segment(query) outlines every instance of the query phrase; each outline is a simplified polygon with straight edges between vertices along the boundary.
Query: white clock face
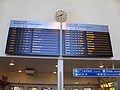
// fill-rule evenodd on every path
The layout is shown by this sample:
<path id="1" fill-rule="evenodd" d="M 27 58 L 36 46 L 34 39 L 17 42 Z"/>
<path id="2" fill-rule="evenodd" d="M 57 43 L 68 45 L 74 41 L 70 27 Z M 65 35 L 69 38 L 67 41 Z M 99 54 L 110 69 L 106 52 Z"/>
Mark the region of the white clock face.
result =
<path id="1" fill-rule="evenodd" d="M 65 11 L 61 10 L 60 10 L 56 12 L 55 17 L 56 21 L 61 22 L 62 22 L 66 21 L 67 17 L 67 15 Z"/>

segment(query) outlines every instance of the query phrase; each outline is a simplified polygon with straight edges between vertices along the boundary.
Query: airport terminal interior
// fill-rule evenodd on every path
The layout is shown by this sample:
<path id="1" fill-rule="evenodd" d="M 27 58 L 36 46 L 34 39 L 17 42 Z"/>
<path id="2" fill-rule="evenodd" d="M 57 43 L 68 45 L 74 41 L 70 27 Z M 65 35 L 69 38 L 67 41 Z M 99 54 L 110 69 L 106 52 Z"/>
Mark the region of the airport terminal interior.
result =
<path id="1" fill-rule="evenodd" d="M 3 88 L 10 90 L 57 90 L 57 60 L 48 59 L 30 58 L 1 58 L 0 69 L 2 70 L 0 70 L 3 76 L 1 77 L 6 81 L 1 81 L 1 90 L 5 90 Z M 104 68 L 112 68 L 114 63 L 116 68 L 120 68 L 120 63 L 119 65 L 118 61 L 113 61 L 92 61 L 95 63 L 91 63 L 91 61 L 87 60 L 81 60 L 83 61 L 75 60 L 65 60 L 64 63 L 64 90 L 119 90 L 118 87 L 119 77 L 73 77 L 72 70 L 74 68 L 100 68 L 101 64 L 102 66 L 103 64 Z M 13 66 L 8 64 L 13 63 L 15 64 Z M 6 75 L 7 77 L 7 83 L 6 80 Z M 35 72 L 30 72 L 30 71 L 34 71 Z M 21 69 L 21 73 L 20 71 Z"/>
<path id="2" fill-rule="evenodd" d="M 120 90 L 120 28 L 120 0 L 0 0 L 0 90 Z"/>

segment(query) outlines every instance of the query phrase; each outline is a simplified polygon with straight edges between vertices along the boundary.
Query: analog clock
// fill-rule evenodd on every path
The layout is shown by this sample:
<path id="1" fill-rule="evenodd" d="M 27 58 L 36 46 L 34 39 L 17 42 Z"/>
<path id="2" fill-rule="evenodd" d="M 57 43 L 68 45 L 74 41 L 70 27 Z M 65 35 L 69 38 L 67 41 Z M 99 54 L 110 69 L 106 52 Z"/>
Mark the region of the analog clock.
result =
<path id="1" fill-rule="evenodd" d="M 67 13 L 66 12 L 62 10 L 58 10 L 55 15 L 55 17 L 56 21 L 61 22 L 62 22 L 66 21 L 67 17 Z"/>

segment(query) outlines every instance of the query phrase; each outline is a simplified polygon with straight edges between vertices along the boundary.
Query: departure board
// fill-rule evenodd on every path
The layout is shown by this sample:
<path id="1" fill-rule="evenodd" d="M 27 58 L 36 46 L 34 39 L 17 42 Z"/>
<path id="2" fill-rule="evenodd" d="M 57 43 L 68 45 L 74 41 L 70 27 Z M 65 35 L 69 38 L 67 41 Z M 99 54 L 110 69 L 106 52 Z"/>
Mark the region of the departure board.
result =
<path id="1" fill-rule="evenodd" d="M 113 56 L 112 51 L 111 45 L 110 38 L 108 30 L 108 26 L 104 25 L 99 25 L 83 24 L 67 24 L 66 26 L 66 30 L 63 30 L 63 55 L 66 56 L 80 56 L 87 57 L 85 56 L 90 57 L 111 57 Z"/>
<path id="2" fill-rule="evenodd" d="M 49 27 L 47 23 L 44 27 L 45 23 L 43 24 L 44 23 L 38 22 L 22 21 L 12 21 L 11 23 L 11 27 L 9 29 L 8 39 L 6 49 L 6 53 L 8 54 L 25 55 L 49 55 L 58 56 L 59 54 L 59 30 L 52 28 Z M 47 29 L 48 27 L 50 29 Z M 44 29 L 45 27 L 46 29 Z"/>
<path id="3" fill-rule="evenodd" d="M 6 48 L 6 54 L 17 55 L 37 55 L 56 56 L 60 56 L 60 23 L 56 22 L 48 22 L 30 21 L 24 21 L 12 20 L 10 24 L 9 30 L 7 43 Z M 112 51 L 108 26 L 104 25 L 83 24 L 66 23 L 63 23 L 62 33 L 62 56 L 77 57 L 111 57 L 113 56 Z"/>

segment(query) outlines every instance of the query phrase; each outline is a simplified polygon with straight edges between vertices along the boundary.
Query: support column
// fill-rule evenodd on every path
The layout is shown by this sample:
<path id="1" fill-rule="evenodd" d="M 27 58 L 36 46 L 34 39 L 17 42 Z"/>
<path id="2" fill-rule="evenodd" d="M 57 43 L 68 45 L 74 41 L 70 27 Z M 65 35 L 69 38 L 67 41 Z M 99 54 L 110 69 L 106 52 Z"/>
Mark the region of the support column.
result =
<path id="1" fill-rule="evenodd" d="M 58 80 L 57 84 L 58 86 L 58 90 L 63 90 L 63 84 L 64 86 L 63 81 L 63 63 L 62 50 L 62 22 L 60 22 L 60 55 L 58 61 L 58 69 L 57 70 L 58 74 L 57 72 L 58 78 L 57 76 Z"/>
<path id="2" fill-rule="evenodd" d="M 59 58 L 58 61 L 58 83 L 57 81 L 58 85 L 58 90 L 63 90 L 63 58 Z"/>

